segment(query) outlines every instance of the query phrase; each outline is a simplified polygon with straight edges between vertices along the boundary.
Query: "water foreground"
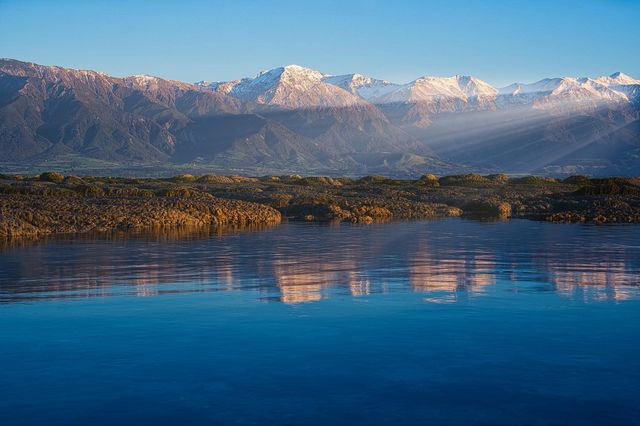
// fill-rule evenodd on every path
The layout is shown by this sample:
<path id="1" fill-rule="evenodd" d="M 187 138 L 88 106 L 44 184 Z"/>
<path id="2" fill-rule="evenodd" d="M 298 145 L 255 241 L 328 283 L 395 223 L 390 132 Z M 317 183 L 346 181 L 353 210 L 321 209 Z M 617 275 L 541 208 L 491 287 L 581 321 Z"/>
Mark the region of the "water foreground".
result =
<path id="1" fill-rule="evenodd" d="M 225 234 L 151 235 L 111 239 L 82 237 L 27 243 L 0 251 L 0 363 L 0 415 L 3 424 L 304 424 L 631 424 L 640 417 L 640 265 L 639 226 L 562 225 L 520 220 L 488 223 L 451 219 L 432 222 L 401 222 L 372 226 L 287 223 L 259 232 L 233 232 Z"/>

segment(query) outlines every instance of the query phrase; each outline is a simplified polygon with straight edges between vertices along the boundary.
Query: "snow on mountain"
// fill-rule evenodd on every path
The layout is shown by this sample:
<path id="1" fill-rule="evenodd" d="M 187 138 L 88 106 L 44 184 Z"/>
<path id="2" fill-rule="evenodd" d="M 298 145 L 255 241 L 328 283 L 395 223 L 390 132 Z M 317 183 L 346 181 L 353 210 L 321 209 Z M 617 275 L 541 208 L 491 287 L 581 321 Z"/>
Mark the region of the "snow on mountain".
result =
<path id="1" fill-rule="evenodd" d="M 142 84 L 148 84 L 156 81 L 160 79 L 157 77 L 145 74 L 140 74 L 136 75 L 133 75 L 127 78 L 136 81 Z"/>
<path id="2" fill-rule="evenodd" d="M 148 76 L 113 77 L 93 71 L 51 67 L 12 60 L 0 60 L 0 82 L 6 103 L 0 106 L 0 154 L 9 161 L 31 162 L 33 158 L 54 159 L 61 153 L 113 162 L 158 164 L 199 163 L 250 170 L 281 170 L 365 173 L 396 169 L 397 158 L 416 158 L 415 164 L 447 165 L 447 163 L 517 172 L 540 170 L 545 167 L 613 173 L 638 171 L 637 150 L 640 145 L 640 81 L 621 73 L 595 78 L 552 78 L 529 84 L 514 84 L 498 91 L 488 84 L 471 76 L 425 77 L 400 85 L 355 74 L 332 76 L 300 66 L 287 66 L 263 72 L 252 78 L 223 82 L 189 84 Z M 431 160 L 435 154 L 441 156 L 437 162 Z"/>
<path id="3" fill-rule="evenodd" d="M 619 85 L 613 86 L 613 89 L 624 94 L 630 102 L 640 106 L 640 84 L 628 84 L 626 85 Z"/>
<path id="4" fill-rule="evenodd" d="M 603 76 L 596 79 L 599 83 L 611 86 L 612 85 L 636 85 L 640 84 L 640 80 L 635 79 L 632 77 L 621 72 L 617 72 L 608 76 Z"/>
<path id="5" fill-rule="evenodd" d="M 323 80 L 324 81 L 342 88 L 353 94 L 368 100 L 382 96 L 397 89 L 401 85 L 384 80 L 377 79 L 360 74 L 345 74 L 347 75 L 330 76 L 324 77 Z"/>
<path id="6" fill-rule="evenodd" d="M 211 82 L 206 86 L 216 91 L 221 92 L 225 94 L 229 94 L 233 88 L 242 82 L 250 79 L 244 79 L 240 80 L 235 80 L 224 82 Z"/>
<path id="7" fill-rule="evenodd" d="M 159 84 L 162 84 L 163 80 L 157 77 L 152 76 L 143 74 L 124 77 L 130 87 L 140 88 L 149 90 L 153 90 L 157 88 Z"/>
<path id="8" fill-rule="evenodd" d="M 241 100 L 293 109 L 317 107 L 343 107 L 370 102 L 377 105 L 400 104 L 421 104 L 421 115 L 434 113 L 505 108 L 512 106 L 532 106 L 536 108 L 555 108 L 559 107 L 573 109 L 594 108 L 606 103 L 638 102 L 640 81 L 621 72 L 596 78 L 576 78 L 572 77 L 548 78 L 532 83 L 515 83 L 499 90 L 484 81 L 472 76 L 433 77 L 425 76 L 406 84 L 400 84 L 370 77 L 361 74 L 331 75 L 296 65 L 288 65 L 259 73 L 256 77 L 224 82 L 197 82 L 197 86 L 221 92 Z"/>
<path id="9" fill-rule="evenodd" d="M 216 81 L 212 82 L 204 80 L 193 83 L 202 89 L 209 89 L 227 94 L 232 90 L 234 86 L 235 86 L 241 82 L 241 80 L 223 81 Z"/>
<path id="10" fill-rule="evenodd" d="M 271 105 L 294 109 L 298 109 L 322 107 L 345 107 L 364 104 L 366 102 L 349 92 L 335 85 L 324 81 L 327 75 L 315 70 L 295 65 L 288 65 L 259 73 L 255 78 L 247 78 L 230 82 L 210 84 L 209 87 L 226 93 L 240 100 L 254 102 L 258 104 Z"/>
<path id="11" fill-rule="evenodd" d="M 627 97 L 624 93 L 620 91 L 615 89 L 615 86 L 608 86 L 596 80 L 588 78 L 577 79 L 583 89 L 587 90 L 593 97 L 605 101 L 615 101 L 613 102 L 628 101 Z"/>
<path id="12" fill-rule="evenodd" d="M 372 98 L 371 102 L 382 105 L 389 104 L 422 104 L 420 116 L 429 113 L 450 112 L 473 109 L 492 109 L 498 91 L 487 83 L 475 77 L 458 75 L 451 77 L 437 77 L 425 76 L 399 87 L 395 90 L 377 98 Z"/>
<path id="13" fill-rule="evenodd" d="M 506 96 L 535 95 L 549 93 L 558 88 L 562 84 L 563 80 L 562 78 L 547 78 L 534 83 L 514 83 L 499 90 L 499 95 Z"/>
<path id="14" fill-rule="evenodd" d="M 484 81 L 472 76 L 456 76 L 457 83 L 460 88 L 467 97 L 470 98 L 476 97 L 483 98 L 495 98 L 498 92 L 497 89 L 492 86 Z"/>
<path id="15" fill-rule="evenodd" d="M 634 78 L 621 72 L 617 72 L 611 75 L 597 78 L 596 81 L 608 86 L 608 88 L 625 95 L 629 101 L 636 104 L 640 104 L 640 80 Z"/>
<path id="16" fill-rule="evenodd" d="M 616 85 L 611 83 L 622 81 L 635 81 L 621 73 L 617 73 L 609 77 L 602 77 L 595 79 L 585 77 L 581 78 L 568 77 L 545 79 L 529 84 L 515 83 L 499 90 L 499 99 L 498 104 L 502 107 L 513 105 L 531 105 L 538 108 L 567 108 L 571 109 L 594 108 L 606 103 L 629 102 L 627 94 Z"/>

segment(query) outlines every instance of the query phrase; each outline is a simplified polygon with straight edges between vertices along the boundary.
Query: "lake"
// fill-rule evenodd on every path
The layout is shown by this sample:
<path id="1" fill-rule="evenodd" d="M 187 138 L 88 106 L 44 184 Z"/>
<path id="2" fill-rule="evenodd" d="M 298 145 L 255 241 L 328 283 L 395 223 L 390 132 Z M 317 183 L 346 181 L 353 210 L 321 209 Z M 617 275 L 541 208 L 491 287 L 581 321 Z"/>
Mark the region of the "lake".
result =
<path id="1" fill-rule="evenodd" d="M 640 424 L 640 226 L 560 225 L 520 220 L 485 222 L 452 219 L 439 221 L 398 222 L 365 226 L 288 223 L 266 229 L 217 232 L 170 232 L 125 236 L 61 238 L 7 245 L 0 252 L 0 422 L 4 425 L 106 425 L 130 423 L 177 424 L 428 424 L 451 425 L 482 424 L 561 425 Z"/>

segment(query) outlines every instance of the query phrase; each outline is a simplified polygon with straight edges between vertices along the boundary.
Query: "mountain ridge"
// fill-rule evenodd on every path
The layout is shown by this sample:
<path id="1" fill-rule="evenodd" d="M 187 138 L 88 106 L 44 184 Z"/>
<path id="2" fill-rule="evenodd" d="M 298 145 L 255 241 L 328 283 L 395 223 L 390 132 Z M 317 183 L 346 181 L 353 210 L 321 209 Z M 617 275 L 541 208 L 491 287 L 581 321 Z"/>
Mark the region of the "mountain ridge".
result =
<path id="1" fill-rule="evenodd" d="M 247 170 L 278 170 L 303 173 L 398 173 L 411 174 L 442 170 L 503 170 L 517 173 L 530 164 L 533 151 L 545 152 L 548 158 L 536 158 L 536 171 L 574 170 L 592 173 L 609 170 L 627 174 L 639 170 L 640 138 L 637 132 L 640 81 L 620 72 L 593 78 L 561 77 L 497 88 L 474 76 L 421 77 L 403 85 L 355 73 L 335 76 L 293 64 L 264 71 L 254 77 L 222 82 L 187 83 L 146 75 L 114 77 L 102 72 L 59 67 L 2 59 L 0 63 L 0 153 L 6 161 L 29 163 L 73 155 L 102 161 L 149 164 L 186 164 Z"/>

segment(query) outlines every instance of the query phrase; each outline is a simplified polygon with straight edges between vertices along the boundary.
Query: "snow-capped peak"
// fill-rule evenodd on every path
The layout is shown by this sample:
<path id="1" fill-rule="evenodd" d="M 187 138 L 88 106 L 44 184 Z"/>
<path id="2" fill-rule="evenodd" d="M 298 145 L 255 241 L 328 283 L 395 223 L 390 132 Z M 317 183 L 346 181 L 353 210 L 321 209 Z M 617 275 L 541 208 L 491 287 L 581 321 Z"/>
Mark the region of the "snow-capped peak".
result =
<path id="1" fill-rule="evenodd" d="M 339 87 L 367 100 L 385 95 L 398 88 L 400 85 L 384 80 L 374 78 L 360 74 L 354 73 L 355 74 L 350 74 L 334 76 L 328 76 L 323 78 L 324 81 Z"/>
<path id="2" fill-rule="evenodd" d="M 456 99 L 466 103 L 472 98 L 494 98 L 498 94 L 497 90 L 487 83 L 475 77 L 457 75 L 450 77 L 441 77 L 427 76 L 421 77 L 407 84 L 398 87 L 397 89 L 382 97 L 374 100 L 377 103 L 414 102 L 431 102 L 443 99 Z"/>
<path id="3" fill-rule="evenodd" d="M 360 98 L 334 85 L 324 81 L 326 74 L 313 69 L 296 65 L 289 65 L 260 72 L 255 78 L 249 78 L 227 83 L 217 83 L 209 86 L 218 90 L 222 90 L 239 99 L 267 105 L 275 105 L 287 108 L 340 107 L 364 103 Z"/>
<path id="4" fill-rule="evenodd" d="M 306 79 L 319 80 L 326 75 L 313 69 L 293 64 L 282 67 L 274 68 L 275 69 L 261 71 L 254 80 L 260 80 L 264 82 L 274 81 L 278 79 Z"/>
<path id="5" fill-rule="evenodd" d="M 198 82 L 198 86 L 220 91 L 246 101 L 289 108 L 330 107 L 353 105 L 367 101 L 376 104 L 409 103 L 419 103 L 433 106 L 428 108 L 433 112 L 463 109 L 481 109 L 512 105 L 550 105 L 556 103 L 573 104 L 579 107 L 599 105 L 603 102 L 621 102 L 636 99 L 640 88 L 640 81 L 621 72 L 597 78 L 577 77 L 546 78 L 534 83 L 515 83 L 499 90 L 484 81 L 469 75 L 456 75 L 449 77 L 424 76 L 406 84 L 399 84 L 357 73 L 341 75 L 331 75 L 299 65 L 292 64 L 259 72 L 255 77 L 225 82 Z M 150 83 L 154 77 L 138 76 L 142 82 Z"/>
<path id="6" fill-rule="evenodd" d="M 607 76 L 603 76 L 596 79 L 600 83 L 608 85 L 631 85 L 640 84 L 640 80 L 635 79 L 628 75 L 621 72 L 617 72 Z"/>
<path id="7" fill-rule="evenodd" d="M 144 74 L 137 74 L 139 75 L 134 75 L 130 77 L 132 79 L 138 82 L 143 83 L 148 83 L 157 81 L 160 78 Z"/>
<path id="8" fill-rule="evenodd" d="M 500 106 L 517 105 L 532 105 L 539 108 L 555 108 L 572 109 L 594 108 L 604 103 L 621 102 L 628 101 L 627 95 L 622 91 L 616 90 L 610 82 L 612 77 L 602 77 L 595 79 L 584 77 L 579 78 L 571 77 L 563 77 L 561 78 L 548 78 L 529 84 L 516 83 L 501 89 L 499 102 Z"/>
<path id="9" fill-rule="evenodd" d="M 475 77 L 471 76 L 456 76 L 457 83 L 460 88 L 467 97 L 495 97 L 498 92 L 495 88 L 486 82 Z"/>
<path id="10" fill-rule="evenodd" d="M 125 79 L 131 87 L 135 87 L 142 88 L 146 90 L 153 90 L 157 88 L 159 84 L 161 84 L 162 79 L 157 77 L 144 74 L 139 74 L 126 77 Z"/>
<path id="11" fill-rule="evenodd" d="M 560 86 L 565 78 L 547 78 L 533 83 L 514 83 L 498 90 L 500 95 L 509 96 L 534 94 L 551 92 Z"/>

